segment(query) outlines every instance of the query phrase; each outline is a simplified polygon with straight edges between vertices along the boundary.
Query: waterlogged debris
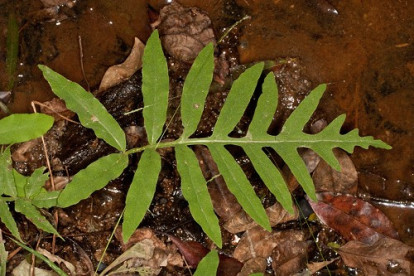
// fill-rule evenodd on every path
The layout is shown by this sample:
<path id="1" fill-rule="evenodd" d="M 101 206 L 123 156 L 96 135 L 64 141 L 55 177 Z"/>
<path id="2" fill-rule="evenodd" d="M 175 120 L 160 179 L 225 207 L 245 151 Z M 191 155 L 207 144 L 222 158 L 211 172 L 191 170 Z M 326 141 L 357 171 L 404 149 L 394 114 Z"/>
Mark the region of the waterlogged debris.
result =
<path id="1" fill-rule="evenodd" d="M 321 160 L 317 166 L 313 174 L 312 178 L 314 182 L 316 191 L 321 192 L 330 192 L 348 194 L 355 194 L 357 190 L 358 182 L 358 175 L 355 167 L 351 159 L 346 152 L 338 149 L 334 149 L 334 155 L 338 160 L 341 167 L 341 171 L 338 171 L 329 166 L 324 160 Z"/>
<path id="2" fill-rule="evenodd" d="M 120 83 L 126 80 L 132 76 L 136 71 L 142 68 L 142 57 L 144 50 L 144 45 L 142 41 L 135 37 L 134 45 L 129 55 L 125 61 L 121 64 L 114 65 L 108 68 L 103 77 L 100 84 L 99 88 L 99 92 L 103 91 Z"/>
<path id="3" fill-rule="evenodd" d="M 412 275 L 414 264 L 414 248 L 403 243 L 397 240 L 386 237 L 383 237 L 371 245 L 366 244 L 358 241 L 351 241 L 346 244 L 337 250 L 346 265 L 352 267 L 360 269 L 364 275 L 386 275 L 393 276 Z"/>
<path id="4" fill-rule="evenodd" d="M 394 228 L 391 221 L 378 209 L 369 203 L 358 198 L 348 195 L 340 195 L 336 196 L 331 193 L 319 193 L 317 196 L 319 201 L 315 202 L 308 200 L 314 211 L 318 217 L 323 223 L 332 228 L 343 236 L 347 241 L 356 240 L 369 244 L 375 242 L 380 238 L 384 238 L 384 235 L 393 238 L 398 238 L 398 234 Z"/>

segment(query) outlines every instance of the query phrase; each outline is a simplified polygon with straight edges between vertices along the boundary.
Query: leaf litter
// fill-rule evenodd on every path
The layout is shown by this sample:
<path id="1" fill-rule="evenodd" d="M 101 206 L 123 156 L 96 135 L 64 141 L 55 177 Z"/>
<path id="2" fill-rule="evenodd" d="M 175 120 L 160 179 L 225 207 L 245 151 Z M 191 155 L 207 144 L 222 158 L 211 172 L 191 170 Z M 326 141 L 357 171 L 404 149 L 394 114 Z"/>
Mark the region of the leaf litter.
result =
<path id="1" fill-rule="evenodd" d="M 234 231 L 238 231 L 238 232 L 247 230 L 246 232 L 250 229 L 255 228 L 253 227 L 257 224 L 251 222 L 251 220 L 247 219 L 247 222 L 242 222 L 237 224 L 240 225 L 242 225 L 242 227 L 234 229 L 232 230 Z M 241 215 L 245 217 L 246 218 L 248 218 L 245 213 Z M 261 260 L 258 260 L 257 263 L 262 263 Z M 283 220 L 277 219 L 274 221 L 281 221 Z M 277 224 L 276 222 L 275 224 L 271 226 L 273 226 Z M 266 214 L 269 216 L 269 213 Z M 276 207 L 278 206 L 274 205 L 272 206 L 276 206 Z M 134 246 L 133 244 L 132 248 Z M 253 263 L 253 261 L 250 262 Z M 275 209 L 278 210 L 280 209 Z M 276 213 L 278 213 L 277 211 Z M 213 196 L 212 197 L 213 199 Z M 256 260 L 255 261 L 256 263 Z"/>

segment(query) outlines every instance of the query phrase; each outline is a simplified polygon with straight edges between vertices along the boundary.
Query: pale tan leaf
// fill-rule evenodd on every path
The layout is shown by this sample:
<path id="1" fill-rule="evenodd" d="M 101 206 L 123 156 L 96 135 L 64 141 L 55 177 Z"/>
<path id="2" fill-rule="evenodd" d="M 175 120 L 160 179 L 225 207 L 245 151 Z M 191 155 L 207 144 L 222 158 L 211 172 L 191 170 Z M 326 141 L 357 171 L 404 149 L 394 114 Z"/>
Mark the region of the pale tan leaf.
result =
<path id="1" fill-rule="evenodd" d="M 129 78 L 138 70 L 142 67 L 142 57 L 144 49 L 144 45 L 139 39 L 135 37 L 134 45 L 129 55 L 125 61 L 121 64 L 115 65 L 108 68 L 104 75 L 99 88 L 99 92 L 103 91 L 111 87 L 116 85 Z"/>

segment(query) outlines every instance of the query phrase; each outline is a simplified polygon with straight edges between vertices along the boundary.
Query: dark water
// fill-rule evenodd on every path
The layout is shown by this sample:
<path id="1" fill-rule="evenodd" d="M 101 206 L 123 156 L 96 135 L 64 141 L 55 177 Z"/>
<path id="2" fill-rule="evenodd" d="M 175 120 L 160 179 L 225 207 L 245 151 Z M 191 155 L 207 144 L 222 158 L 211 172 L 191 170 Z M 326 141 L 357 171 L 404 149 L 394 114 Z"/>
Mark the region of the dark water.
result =
<path id="1" fill-rule="evenodd" d="M 383 140 L 394 148 L 388 151 L 375 149 L 365 150 L 357 149 L 352 156 L 359 172 L 360 193 L 371 199 L 392 219 L 404 241 L 414 246 L 414 154 L 412 138 L 414 130 L 414 5 L 413 1 L 359 0 L 330 0 L 338 15 L 328 8 L 326 1 L 316 0 L 260 0 L 224 0 L 208 1 L 182 0 L 182 4 L 198 6 L 207 11 L 211 17 L 219 38 L 226 28 L 246 14 L 251 17 L 240 25 L 241 31 L 239 51 L 241 63 L 290 57 L 297 59 L 303 67 L 303 76 L 315 86 L 320 83 L 329 83 L 328 90 L 321 103 L 318 116 L 331 120 L 342 112 L 348 114 L 344 131 L 357 127 L 362 135 L 370 135 Z M 48 20 L 41 11 L 43 7 L 40 1 L 12 1 L 0 0 L 0 24 L 2 28 L 0 43 L 0 90 L 6 90 L 8 80 L 5 70 L 7 19 L 11 11 L 15 12 L 19 27 L 19 60 L 12 101 L 8 106 L 12 112 L 29 112 L 31 100 L 44 101 L 54 97 L 35 65 L 46 64 L 70 79 L 95 90 L 106 68 L 122 61 L 128 53 L 136 35 L 144 42 L 151 32 L 146 6 L 149 2 L 156 10 L 166 1 L 149 1 L 126 0 L 121 4 L 117 1 L 80 1 L 72 8 L 62 6 L 57 15 L 58 20 Z M 84 74 L 81 69 L 79 36 L 82 42 Z"/>

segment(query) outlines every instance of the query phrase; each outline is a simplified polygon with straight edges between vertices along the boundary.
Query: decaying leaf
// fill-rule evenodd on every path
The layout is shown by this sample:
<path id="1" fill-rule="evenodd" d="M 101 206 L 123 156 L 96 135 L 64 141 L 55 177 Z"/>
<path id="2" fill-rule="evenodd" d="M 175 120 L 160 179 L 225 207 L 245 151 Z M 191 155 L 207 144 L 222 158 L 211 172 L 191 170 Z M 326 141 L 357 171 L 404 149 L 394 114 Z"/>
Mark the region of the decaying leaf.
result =
<path id="1" fill-rule="evenodd" d="M 32 265 L 25 259 L 19 264 L 19 265 L 14 268 L 11 275 L 14 276 L 30 275 L 30 273 Z M 39 276 L 57 276 L 58 274 L 51 270 L 42 269 L 37 267 L 34 267 L 34 275 Z"/>
<path id="2" fill-rule="evenodd" d="M 253 258 L 245 262 L 242 269 L 237 275 L 238 276 L 249 276 L 253 274 L 253 273 L 257 273 L 264 272 L 266 269 L 267 263 L 265 258 L 261 257 L 255 257 L 257 258 Z"/>
<path id="3" fill-rule="evenodd" d="M 358 241 L 351 241 L 338 249 L 338 252 L 347 266 L 358 268 L 366 275 L 386 275 L 393 276 L 412 275 L 414 268 L 414 248 L 403 243 L 397 240 L 386 237 L 383 237 L 371 245 L 366 244 Z"/>
<path id="4" fill-rule="evenodd" d="M 114 65 L 108 68 L 103 77 L 100 84 L 99 88 L 99 92 L 103 91 L 122 82 L 129 78 L 138 70 L 142 67 L 142 57 L 145 45 L 136 36 L 135 38 L 134 45 L 129 55 L 125 61 L 121 64 Z"/>
<path id="5" fill-rule="evenodd" d="M 254 227 L 258 225 L 241 209 L 239 212 L 233 215 L 233 217 L 226 221 L 223 226 L 226 230 L 233 234 L 245 231 Z M 278 224 L 287 222 L 292 220 L 296 220 L 298 218 L 299 214 L 297 210 L 296 206 L 293 206 L 294 212 L 295 213 L 291 214 L 286 210 L 278 203 L 275 204 L 267 208 L 266 209 L 266 213 L 269 219 L 270 223 L 272 227 L 276 226 Z"/>
<path id="6" fill-rule="evenodd" d="M 343 151 L 338 149 L 334 149 L 334 153 L 339 162 L 341 167 L 341 171 L 337 171 L 331 167 L 323 160 L 320 161 L 315 170 L 312 178 L 314 182 L 316 191 L 319 192 L 329 192 L 349 194 L 355 194 L 357 190 L 358 178 L 357 172 L 355 167 L 351 159 L 348 154 Z"/>
<path id="7" fill-rule="evenodd" d="M 145 240 L 151 240 L 154 246 L 155 250 L 153 259 L 155 258 L 154 263 L 163 263 L 163 266 L 167 265 L 178 266 L 183 267 L 183 262 L 181 257 L 177 250 L 174 246 L 168 246 L 157 237 L 151 229 L 147 228 L 140 228 L 135 231 L 130 238 L 127 243 L 125 243 L 122 234 L 122 229 L 118 228 L 115 233 L 115 236 L 120 243 L 123 251 L 126 251 L 130 248 L 136 244 L 141 242 Z M 163 262 L 160 262 L 161 257 L 163 258 Z"/>
<path id="8" fill-rule="evenodd" d="M 192 268 L 196 268 L 201 260 L 209 253 L 209 250 L 199 243 L 194 241 L 182 241 L 176 237 L 169 235 L 169 237 L 171 240 L 177 247 L 185 259 L 187 264 Z M 219 254 L 219 265 L 217 271 L 217 275 L 225 276 L 229 276 L 236 275 L 242 268 L 243 264 L 234 258 L 227 256 L 223 254 Z"/>
<path id="9" fill-rule="evenodd" d="M 241 238 L 238 245 L 234 251 L 233 256 L 240 261 L 243 262 L 256 257 L 261 257 L 266 258 L 270 256 L 273 250 L 278 244 L 283 243 L 287 239 L 297 241 L 295 240 L 303 241 L 305 236 L 303 232 L 299 231 L 285 231 L 269 232 L 258 226 L 253 228 L 246 231 Z"/>
<path id="10" fill-rule="evenodd" d="M 165 6 L 160 12 L 160 18 L 161 22 L 158 28 L 160 33 L 160 37 L 168 53 L 175 58 L 184 62 L 191 63 L 197 56 L 200 51 L 210 42 L 215 43 L 215 39 L 213 30 L 211 27 L 211 20 L 203 11 L 195 7 L 188 8 L 181 5 L 178 2 L 174 1 L 169 5 Z"/>
<path id="11" fill-rule="evenodd" d="M 387 236 L 394 238 L 398 238 L 398 234 L 394 228 L 391 221 L 378 209 L 369 203 L 358 198 L 348 195 L 341 195 L 335 196 L 331 193 L 319 193 L 318 196 L 319 202 L 316 203 L 310 200 L 308 200 L 314 211 L 318 217 L 323 223 L 332 228 L 342 235 L 347 240 L 357 240 L 368 244 L 377 241 L 380 237 Z"/>
<path id="12" fill-rule="evenodd" d="M 51 261 L 56 263 L 60 265 L 63 263 L 73 276 L 74 274 L 75 276 L 75 266 L 71 263 L 63 259 L 58 256 L 51 253 L 45 249 L 39 247 L 39 248 L 36 249 L 38 252 L 46 257 Z"/>
<path id="13" fill-rule="evenodd" d="M 299 272 L 306 267 L 307 259 L 307 249 L 309 244 L 304 240 L 305 238 L 304 233 L 300 231 L 291 230 L 283 232 L 281 241 L 277 245 L 274 249 L 272 253 L 272 266 L 274 270 L 276 275 L 291 275 L 295 274 Z"/>
<path id="14" fill-rule="evenodd" d="M 327 261 L 317 262 L 309 263 L 306 265 L 309 272 L 312 275 L 319 271 L 330 264 L 337 260 L 338 258 Z"/>

